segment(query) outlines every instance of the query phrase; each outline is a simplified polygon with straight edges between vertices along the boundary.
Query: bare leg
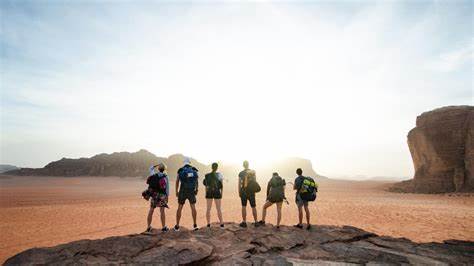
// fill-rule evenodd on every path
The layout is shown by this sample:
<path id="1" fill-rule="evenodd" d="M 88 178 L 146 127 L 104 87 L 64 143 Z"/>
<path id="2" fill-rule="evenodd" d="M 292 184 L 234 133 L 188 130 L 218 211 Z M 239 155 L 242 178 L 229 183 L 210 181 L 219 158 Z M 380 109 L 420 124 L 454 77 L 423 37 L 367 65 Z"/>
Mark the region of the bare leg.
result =
<path id="1" fill-rule="evenodd" d="M 282 206 L 282 202 L 278 202 L 277 205 L 277 226 L 280 226 L 281 218 L 281 212 Z"/>
<path id="2" fill-rule="evenodd" d="M 306 216 L 307 225 L 310 225 L 310 214 L 308 206 L 309 205 L 305 205 L 304 207 Z"/>
<path id="3" fill-rule="evenodd" d="M 181 204 L 179 204 L 177 209 L 176 218 L 176 224 L 178 227 L 180 222 L 181 216 L 183 205 Z"/>
<path id="4" fill-rule="evenodd" d="M 197 224 L 196 221 L 197 214 L 195 206 L 195 204 L 190 204 L 191 210 L 192 212 L 193 224 Z"/>
<path id="5" fill-rule="evenodd" d="M 243 222 L 246 222 L 246 217 L 247 215 L 246 210 L 246 206 L 242 206 L 242 218 Z"/>
<path id="6" fill-rule="evenodd" d="M 216 205 L 217 213 L 220 224 L 223 224 L 223 221 L 221 207 L 221 199 L 214 199 L 214 201 Z"/>
<path id="7" fill-rule="evenodd" d="M 303 216 L 303 212 L 302 208 L 303 206 L 298 205 L 298 213 L 299 223 L 297 223 L 301 225 L 302 224 Z"/>
<path id="8" fill-rule="evenodd" d="M 256 207 L 253 207 L 252 209 L 252 213 L 254 220 L 255 224 L 257 221 L 257 212 Z"/>
<path id="9" fill-rule="evenodd" d="M 150 207 L 147 218 L 147 228 L 151 227 L 152 219 L 153 218 L 154 208 Z"/>
<path id="10" fill-rule="evenodd" d="M 165 208 L 166 207 L 160 207 L 160 216 L 161 220 L 162 228 L 164 228 L 166 224 Z"/>
<path id="11" fill-rule="evenodd" d="M 265 222 L 266 214 L 266 209 L 272 205 L 274 203 L 269 202 L 268 200 L 263 206 L 262 211 L 262 221 Z"/>
<path id="12" fill-rule="evenodd" d="M 207 208 L 206 211 L 206 216 L 207 224 L 210 224 L 210 219 L 212 204 L 212 199 L 206 199 Z"/>

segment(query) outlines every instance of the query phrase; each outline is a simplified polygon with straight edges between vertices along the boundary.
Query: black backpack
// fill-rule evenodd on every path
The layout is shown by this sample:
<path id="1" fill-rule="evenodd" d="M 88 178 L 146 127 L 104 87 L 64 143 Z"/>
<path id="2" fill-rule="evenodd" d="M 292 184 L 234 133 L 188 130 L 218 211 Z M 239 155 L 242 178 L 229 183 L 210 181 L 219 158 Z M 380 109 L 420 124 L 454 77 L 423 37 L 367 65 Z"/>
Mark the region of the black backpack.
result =
<path id="1" fill-rule="evenodd" d="M 163 180 L 162 179 L 168 177 L 164 174 L 160 174 L 158 173 L 153 175 L 148 178 L 147 183 L 149 185 L 149 189 L 151 189 L 156 192 L 158 192 L 164 194 L 166 193 L 166 180 L 161 181 Z"/>
<path id="2" fill-rule="evenodd" d="M 218 178 L 218 177 L 217 173 L 208 173 L 210 174 L 206 174 L 205 179 L 206 189 L 211 192 L 215 192 L 220 190 L 221 188 L 222 190 L 222 183 Z"/>
<path id="3" fill-rule="evenodd" d="M 309 201 L 315 201 L 318 188 L 318 186 L 314 179 L 310 177 L 304 177 L 300 187 L 298 191 L 300 196 L 302 200 Z"/>

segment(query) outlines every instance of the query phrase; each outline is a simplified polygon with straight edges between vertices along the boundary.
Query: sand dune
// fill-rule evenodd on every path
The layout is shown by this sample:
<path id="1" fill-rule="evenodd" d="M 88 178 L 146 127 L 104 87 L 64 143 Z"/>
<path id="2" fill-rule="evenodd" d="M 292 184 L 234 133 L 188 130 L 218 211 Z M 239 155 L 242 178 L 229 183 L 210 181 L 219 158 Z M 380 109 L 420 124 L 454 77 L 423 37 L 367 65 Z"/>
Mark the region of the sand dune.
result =
<path id="1" fill-rule="evenodd" d="M 49 246 L 85 238 L 102 238 L 108 236 L 140 232 L 145 229 L 148 204 L 141 198 L 140 193 L 145 187 L 143 180 L 135 178 L 108 178 L 14 177 L 0 177 L 0 262 L 19 251 L 36 246 Z M 456 195 L 423 195 L 390 193 L 383 190 L 390 184 L 382 182 L 361 182 L 325 180 L 320 183 L 320 191 L 316 203 L 310 205 L 313 215 L 312 219 L 315 224 L 352 225 L 383 235 L 408 238 L 415 241 L 440 241 L 448 239 L 474 240 L 474 198 L 472 194 Z M 240 221 L 240 204 L 234 184 L 224 188 L 223 214 L 226 221 Z M 294 194 L 288 186 L 287 195 L 291 205 L 284 205 L 283 224 L 296 224 L 297 211 L 293 201 Z M 205 203 L 202 188 L 198 196 L 198 217 L 199 225 L 205 225 Z M 175 222 L 176 199 L 172 194 L 170 203 L 171 207 L 167 212 L 167 224 L 171 227 Z M 183 213 L 183 226 L 191 226 L 190 211 L 187 205 Z M 264 200 L 264 194 L 260 192 L 257 201 L 260 216 Z M 270 208 L 267 222 L 273 223 L 275 219 L 275 210 Z M 159 217 L 155 216 L 154 227 L 159 227 Z"/>

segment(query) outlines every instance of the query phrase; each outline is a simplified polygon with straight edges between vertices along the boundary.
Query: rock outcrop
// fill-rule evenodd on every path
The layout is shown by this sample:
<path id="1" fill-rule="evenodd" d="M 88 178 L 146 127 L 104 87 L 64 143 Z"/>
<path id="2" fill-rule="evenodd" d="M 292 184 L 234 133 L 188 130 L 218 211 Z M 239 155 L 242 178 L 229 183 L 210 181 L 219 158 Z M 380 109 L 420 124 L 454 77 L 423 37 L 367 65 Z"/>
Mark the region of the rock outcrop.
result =
<path id="1" fill-rule="evenodd" d="M 396 184 L 390 189 L 393 191 L 405 192 L 428 193 L 463 192 L 474 191 L 474 106 L 449 106 L 426 112 L 417 117 L 416 123 L 416 127 L 411 130 L 408 135 L 408 143 L 412 158 L 415 170 L 415 174 L 413 179 Z"/>
<path id="2" fill-rule="evenodd" d="M 184 156 L 180 154 L 173 155 L 167 158 L 159 157 L 148 151 L 143 149 L 133 153 L 127 152 L 117 152 L 110 154 L 102 153 L 89 158 L 83 158 L 75 159 L 63 158 L 60 160 L 52 162 L 41 168 L 23 168 L 4 173 L 9 175 L 32 176 L 64 176 L 68 177 L 73 176 L 108 176 L 131 177 L 146 177 L 149 173 L 149 167 L 159 162 L 163 162 L 167 164 L 170 173 L 176 173 L 177 169 L 182 166 Z M 199 168 L 204 169 L 208 167 L 191 158 L 192 163 Z"/>
<path id="3" fill-rule="evenodd" d="M 409 264 L 429 265 L 468 264 L 474 262 L 474 242 L 451 240 L 440 243 L 415 243 L 405 239 L 379 236 L 354 227 L 314 226 L 310 231 L 284 226 L 278 229 L 272 226 L 241 228 L 235 223 L 227 224 L 224 230 L 218 227 L 204 228 L 196 232 L 184 229 L 179 232 L 157 232 L 114 237 L 98 240 L 82 240 L 47 248 L 33 248 L 20 253 L 8 259 L 4 265 L 46 264 L 51 265 L 82 264 L 106 264 L 110 265 L 129 264 L 180 265 L 185 264 L 208 265 L 268 265 L 317 264 L 328 265 L 332 262 L 367 264 L 388 264 L 392 265 Z"/>
<path id="4" fill-rule="evenodd" d="M 7 175 L 32 176 L 63 176 L 67 177 L 78 176 L 95 176 L 144 177 L 149 174 L 149 167 L 159 162 L 163 162 L 167 165 L 169 174 L 172 179 L 176 176 L 177 170 L 182 166 L 185 156 L 181 154 L 175 154 L 168 157 L 159 157 L 148 151 L 143 149 L 135 153 L 125 152 L 117 152 L 110 154 L 99 154 L 89 158 L 81 158 L 77 159 L 63 158 L 60 160 L 52 162 L 41 168 L 23 168 L 10 171 L 3 173 Z M 299 167 L 304 169 L 306 175 L 319 178 L 326 178 L 317 174 L 312 168 L 311 161 L 299 158 L 290 158 L 277 162 L 269 168 L 256 169 L 259 181 L 263 181 L 270 178 L 273 171 L 279 171 L 281 176 L 289 178 L 295 177 L 295 170 Z M 236 179 L 238 172 L 242 170 L 241 165 L 227 164 L 221 164 L 219 170 L 228 179 Z M 192 165 L 197 167 L 202 175 L 211 170 L 210 166 L 191 158 Z"/>
<path id="5" fill-rule="evenodd" d="M 0 174 L 6 172 L 14 170 L 18 170 L 19 168 L 13 165 L 4 164 L 0 164 Z"/>

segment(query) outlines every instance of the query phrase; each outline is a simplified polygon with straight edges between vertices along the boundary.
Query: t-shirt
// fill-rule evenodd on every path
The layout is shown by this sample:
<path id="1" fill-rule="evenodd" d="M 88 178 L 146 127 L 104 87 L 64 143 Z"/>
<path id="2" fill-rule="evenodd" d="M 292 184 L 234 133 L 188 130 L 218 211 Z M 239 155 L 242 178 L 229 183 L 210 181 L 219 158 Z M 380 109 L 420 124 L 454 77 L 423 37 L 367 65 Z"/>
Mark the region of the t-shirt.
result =
<path id="1" fill-rule="evenodd" d="M 299 190 L 301 187 L 305 177 L 300 175 L 301 176 L 296 177 L 294 184 L 295 187 L 297 188 L 296 193 L 297 195 L 299 191 Z"/>

